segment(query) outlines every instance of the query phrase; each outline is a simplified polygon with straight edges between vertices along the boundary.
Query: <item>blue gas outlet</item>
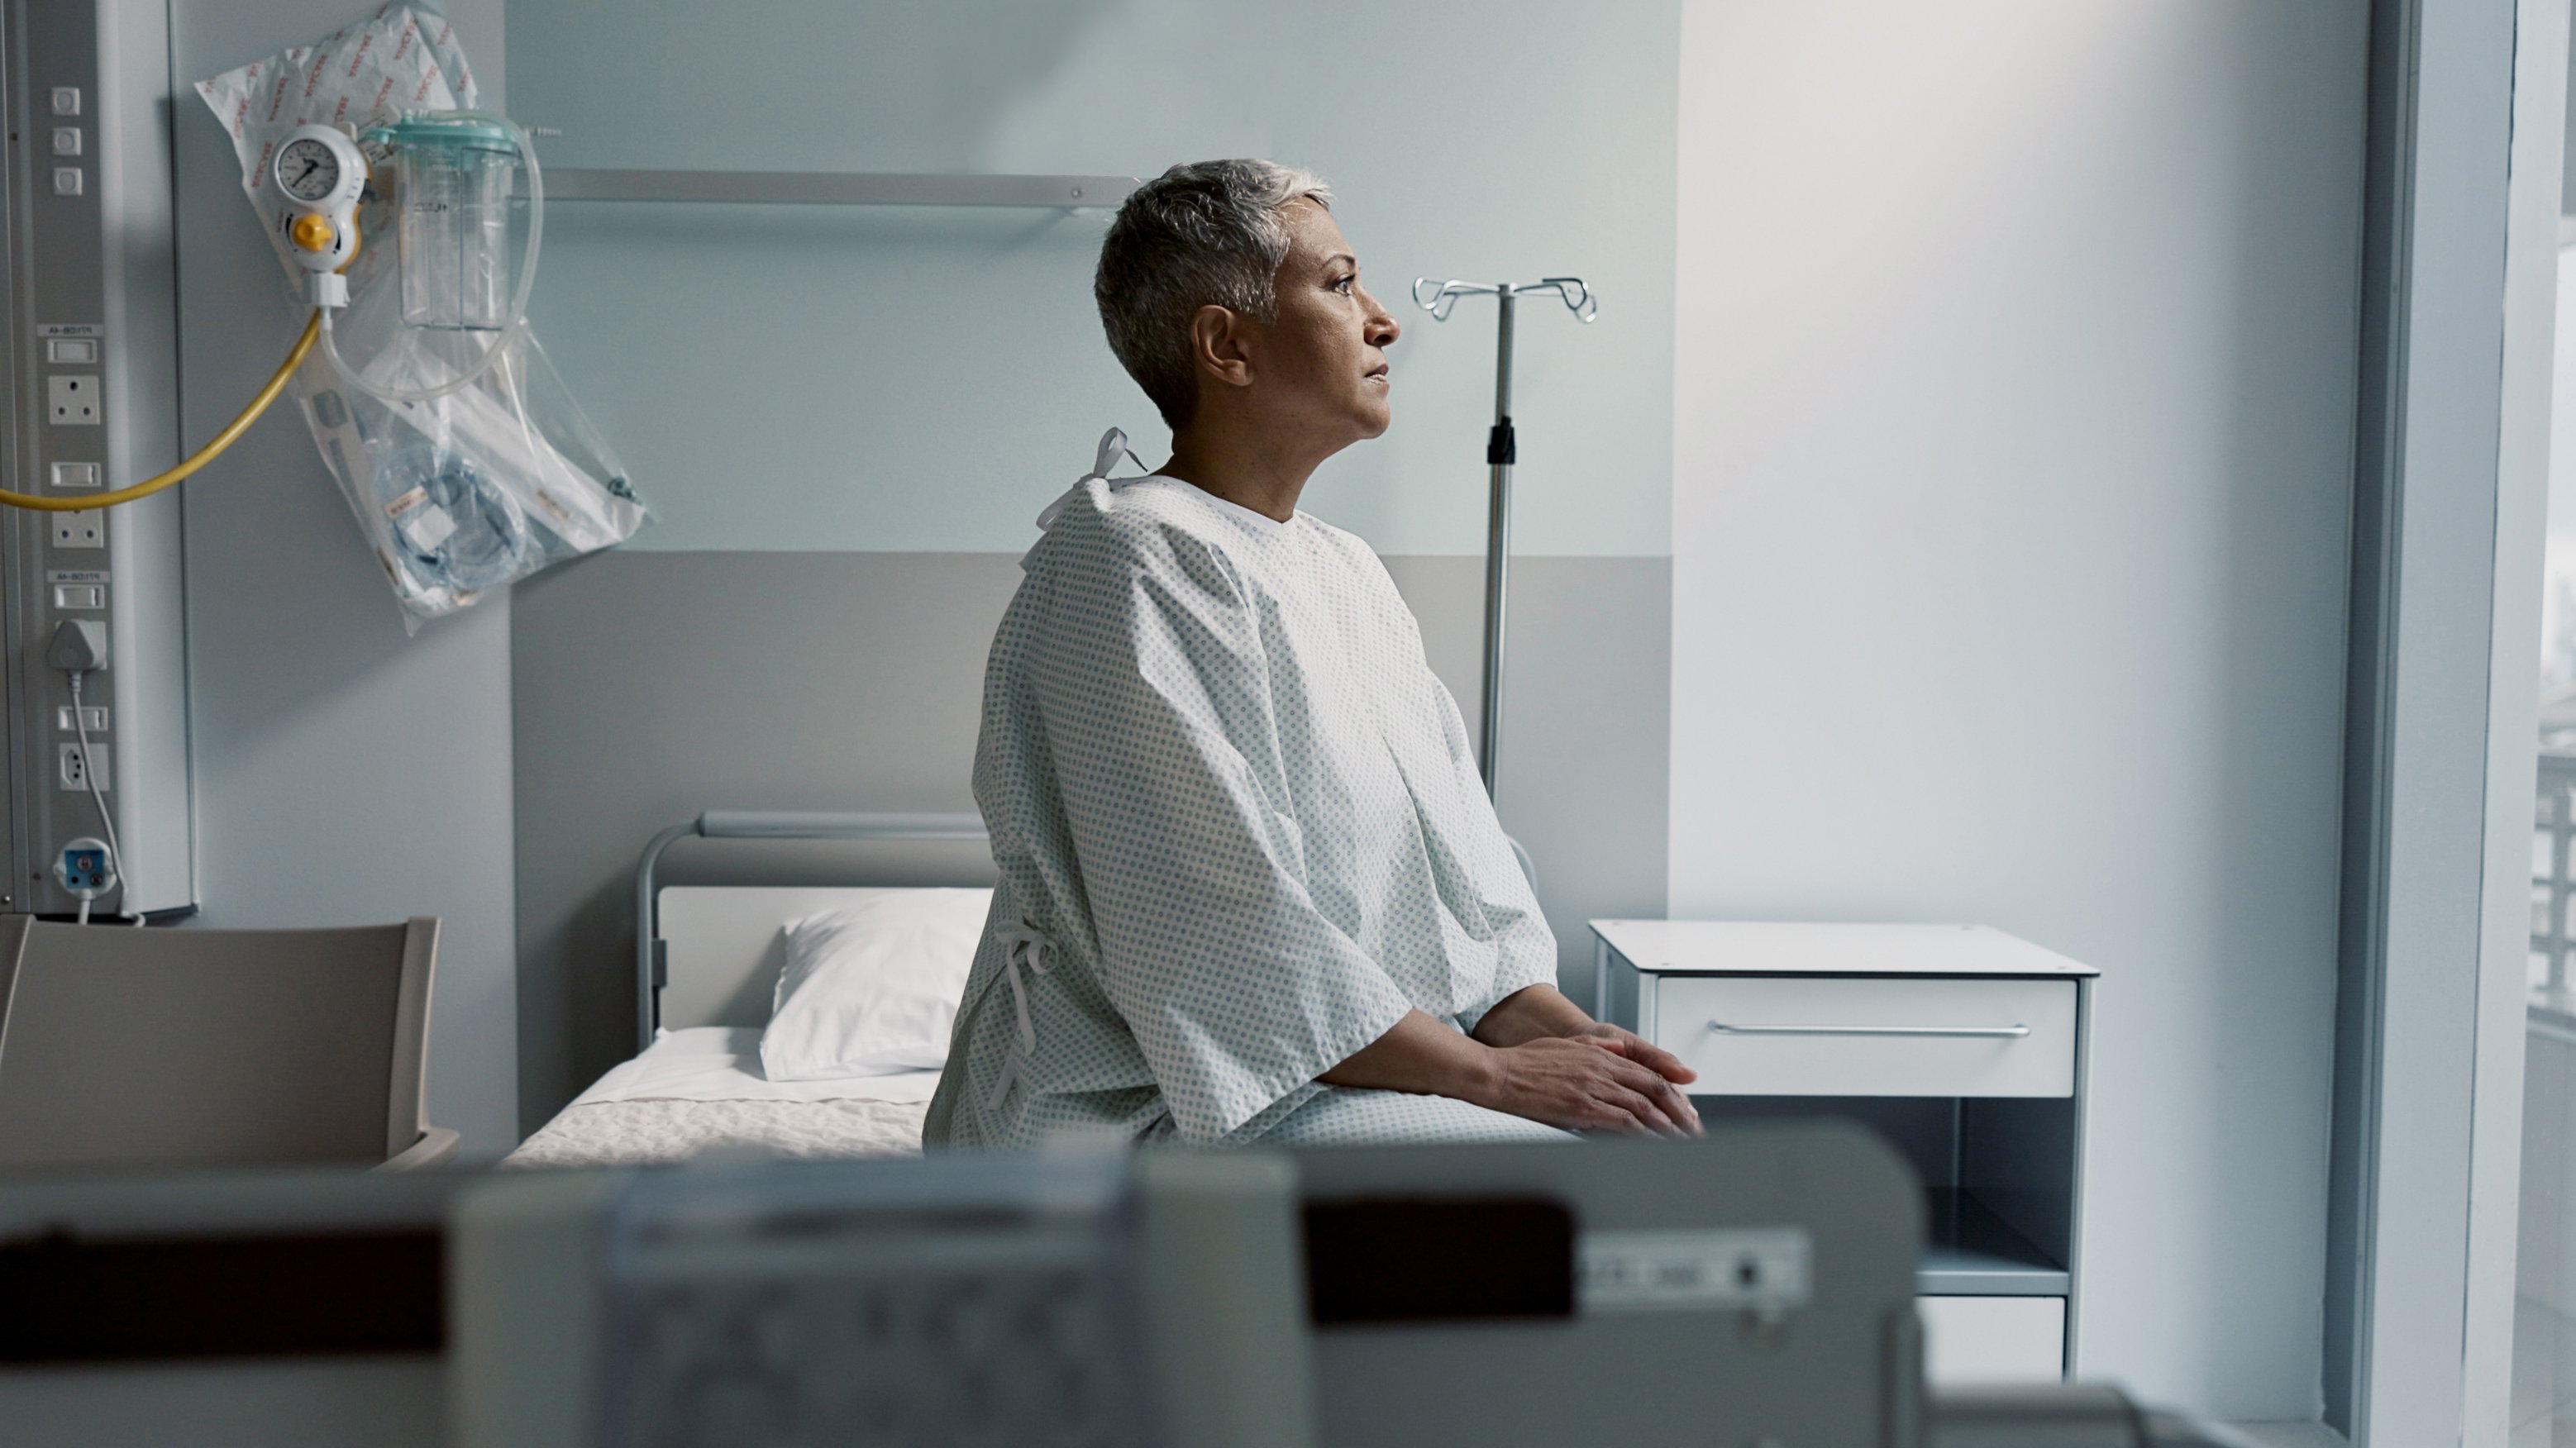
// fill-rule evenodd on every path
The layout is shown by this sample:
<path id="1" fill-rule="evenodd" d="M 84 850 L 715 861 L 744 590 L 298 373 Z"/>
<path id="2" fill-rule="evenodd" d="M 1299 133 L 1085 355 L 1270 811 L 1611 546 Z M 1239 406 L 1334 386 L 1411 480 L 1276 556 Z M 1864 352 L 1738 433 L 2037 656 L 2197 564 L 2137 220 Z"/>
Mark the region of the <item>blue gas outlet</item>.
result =
<path id="1" fill-rule="evenodd" d="M 82 899 L 91 899 L 114 887 L 117 881 L 111 852 L 105 842 L 92 838 L 81 838 L 67 843 L 59 852 L 54 869 L 56 881 L 67 893 Z"/>

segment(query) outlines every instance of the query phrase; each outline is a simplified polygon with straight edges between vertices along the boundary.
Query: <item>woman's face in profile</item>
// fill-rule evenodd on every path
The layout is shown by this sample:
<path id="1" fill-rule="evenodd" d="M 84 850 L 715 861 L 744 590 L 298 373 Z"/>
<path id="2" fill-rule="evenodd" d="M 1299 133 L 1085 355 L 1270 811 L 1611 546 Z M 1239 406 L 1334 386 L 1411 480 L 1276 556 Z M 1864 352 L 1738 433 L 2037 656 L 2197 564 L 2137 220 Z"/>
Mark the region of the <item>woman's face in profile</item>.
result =
<path id="1" fill-rule="evenodd" d="M 1391 423 L 1390 374 L 1385 351 L 1401 334 L 1397 322 L 1360 283 L 1357 259 L 1329 211 L 1302 199 L 1289 207 L 1285 217 L 1292 244 L 1275 277 L 1276 317 L 1261 340 L 1255 373 L 1256 386 L 1272 392 L 1271 403 L 1283 423 L 1303 431 L 1338 435 L 1334 445 L 1380 436 Z"/>

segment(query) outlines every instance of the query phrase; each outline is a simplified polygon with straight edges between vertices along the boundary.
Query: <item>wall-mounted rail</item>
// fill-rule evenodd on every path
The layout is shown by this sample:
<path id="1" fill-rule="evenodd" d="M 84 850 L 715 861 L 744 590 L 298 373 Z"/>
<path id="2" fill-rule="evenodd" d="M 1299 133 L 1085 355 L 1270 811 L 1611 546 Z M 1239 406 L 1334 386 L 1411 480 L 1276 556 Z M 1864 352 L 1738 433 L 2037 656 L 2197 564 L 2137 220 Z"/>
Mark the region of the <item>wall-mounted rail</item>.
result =
<path id="1" fill-rule="evenodd" d="M 547 200 L 863 206 L 996 207 L 1072 209 L 1116 207 L 1139 184 L 1136 178 L 1119 176 L 902 173 L 781 172 L 546 167 L 543 177 Z"/>

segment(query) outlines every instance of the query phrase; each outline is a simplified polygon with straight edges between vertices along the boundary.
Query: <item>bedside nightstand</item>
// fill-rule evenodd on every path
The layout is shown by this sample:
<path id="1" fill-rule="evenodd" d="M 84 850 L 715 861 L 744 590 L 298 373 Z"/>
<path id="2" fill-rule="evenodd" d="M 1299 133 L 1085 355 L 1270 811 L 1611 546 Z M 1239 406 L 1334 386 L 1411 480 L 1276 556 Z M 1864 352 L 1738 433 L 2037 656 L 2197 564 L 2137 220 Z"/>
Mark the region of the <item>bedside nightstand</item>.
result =
<path id="1" fill-rule="evenodd" d="M 1707 1123 L 1821 1115 L 1849 1117 L 1876 1129 L 1916 1166 L 1930 1199 L 1929 1245 L 1918 1277 L 1931 1381 L 1942 1384 L 2057 1380 L 2070 1366 L 2081 1203 L 2086 1047 L 2094 969 L 2006 934 L 1977 926 L 1595 920 L 1597 1014 L 1673 1052 L 1700 1074 L 1691 1091 Z"/>

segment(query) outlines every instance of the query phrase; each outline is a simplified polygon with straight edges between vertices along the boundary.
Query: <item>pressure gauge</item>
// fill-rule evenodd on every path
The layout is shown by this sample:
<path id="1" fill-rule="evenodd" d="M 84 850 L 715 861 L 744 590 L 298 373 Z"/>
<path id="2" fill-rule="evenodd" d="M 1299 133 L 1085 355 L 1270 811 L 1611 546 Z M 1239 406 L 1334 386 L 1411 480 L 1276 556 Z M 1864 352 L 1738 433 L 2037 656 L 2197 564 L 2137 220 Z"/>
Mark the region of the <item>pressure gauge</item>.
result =
<path id="1" fill-rule="evenodd" d="M 310 204 L 322 203 L 338 188 L 344 172 L 342 160 L 337 150 L 318 137 L 306 136 L 289 141 L 276 155 L 275 172 L 280 189 L 293 199 Z"/>
<path id="2" fill-rule="evenodd" d="M 270 162 L 267 179 L 274 196 L 274 223 L 286 257 L 299 268 L 314 275 L 335 274 L 349 263 L 359 248 L 355 211 L 368 179 L 368 165 L 353 139 L 336 128 L 315 124 L 297 125 L 283 137 Z M 336 282 L 327 288 L 337 294 Z"/>

